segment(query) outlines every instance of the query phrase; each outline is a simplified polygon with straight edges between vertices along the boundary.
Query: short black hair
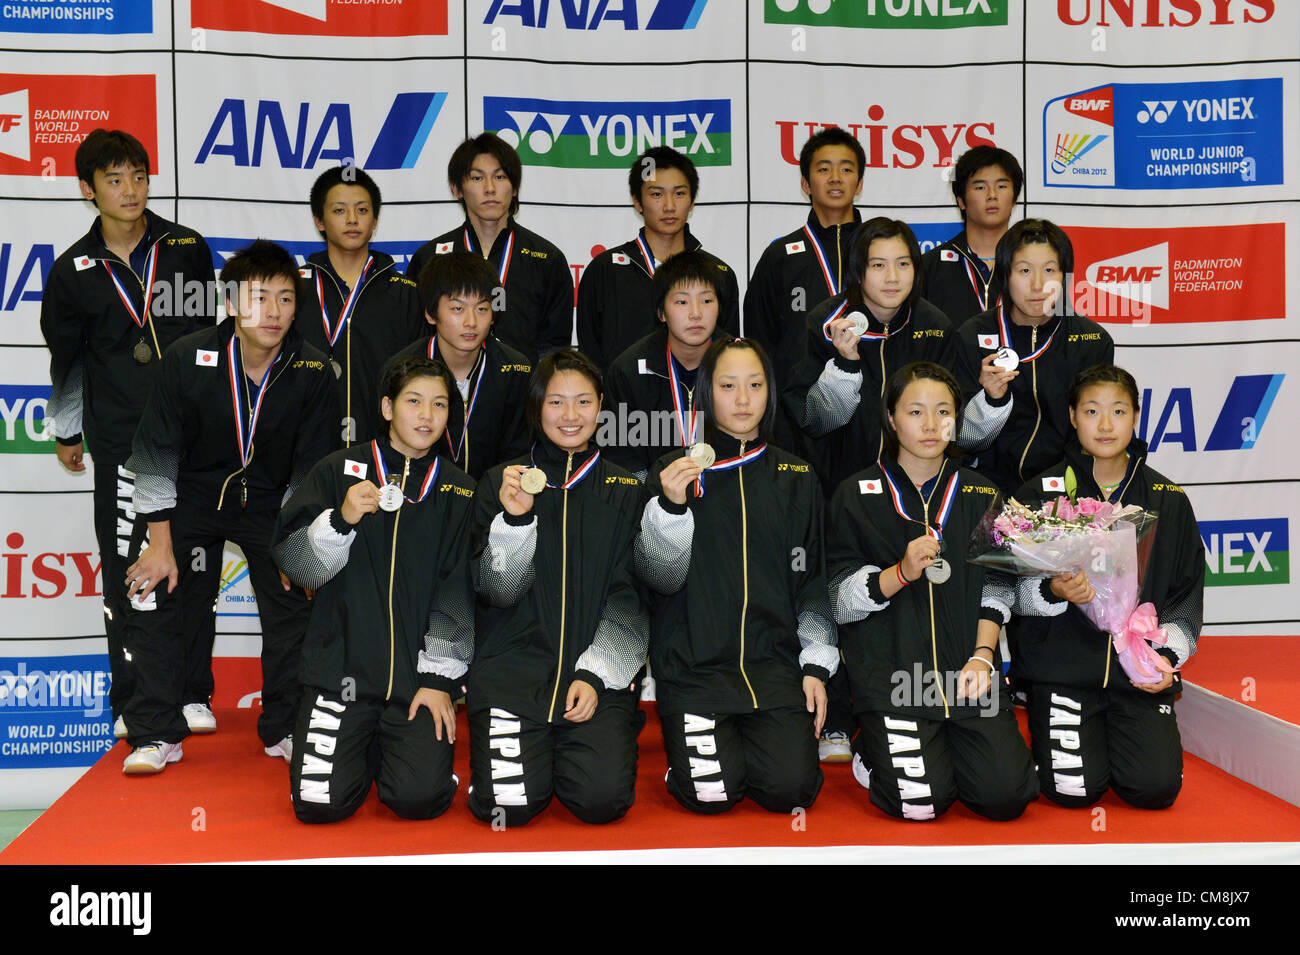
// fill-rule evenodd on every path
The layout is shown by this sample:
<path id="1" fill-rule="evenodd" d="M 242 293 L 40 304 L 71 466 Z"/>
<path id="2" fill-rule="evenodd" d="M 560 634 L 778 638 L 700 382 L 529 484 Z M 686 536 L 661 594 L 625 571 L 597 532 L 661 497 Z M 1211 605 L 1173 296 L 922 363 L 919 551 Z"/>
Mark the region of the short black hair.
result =
<path id="1" fill-rule="evenodd" d="M 911 290 L 905 302 L 905 307 L 910 308 L 921 298 L 923 291 L 923 274 L 920 248 L 914 233 L 905 222 L 885 217 L 875 217 L 862 223 L 854 233 L 850 248 L 849 273 L 853 280 L 846 282 L 845 294 L 851 306 L 865 307 L 861 284 L 869 261 L 871 244 L 878 239 L 901 238 L 905 244 L 912 262 L 913 277 Z"/>
<path id="2" fill-rule="evenodd" d="M 420 356 L 394 356 L 386 361 L 380 372 L 376 413 L 379 427 L 377 433 L 382 435 L 389 434 L 390 423 L 382 415 L 382 399 L 386 397 L 393 403 L 412 380 L 424 377 L 436 378 L 443 382 L 449 402 L 455 390 L 454 378 L 441 360 Z M 382 483 L 385 475 L 378 475 L 375 483 Z"/>
<path id="3" fill-rule="evenodd" d="M 459 190 L 463 188 L 463 184 L 473 168 L 473 161 L 478 155 L 489 154 L 496 159 L 512 185 L 512 199 L 508 214 L 513 216 L 518 214 L 522 175 L 522 163 L 515 149 L 493 132 L 483 132 L 477 136 L 467 139 L 457 146 L 450 157 L 447 174 L 449 184 Z M 463 197 L 458 200 L 464 210 L 465 204 Z"/>
<path id="4" fill-rule="evenodd" d="M 541 359 L 536 365 L 530 379 L 525 397 L 525 417 L 535 437 L 542 438 L 541 410 L 552 378 L 558 373 L 568 371 L 578 372 L 588 378 L 596 392 L 598 399 L 603 398 L 603 379 L 599 367 L 587 356 L 575 348 L 570 347 L 555 351 Z"/>
<path id="5" fill-rule="evenodd" d="M 693 161 L 684 154 L 670 147 L 660 146 L 648 149 L 635 160 L 630 168 L 628 180 L 630 195 L 638 202 L 642 201 L 642 190 L 646 182 L 653 182 L 659 170 L 670 169 L 679 169 L 688 181 L 692 203 L 698 194 L 699 176 Z"/>
<path id="6" fill-rule="evenodd" d="M 799 162 L 802 179 L 809 180 L 812 161 L 817 150 L 827 146 L 845 146 L 851 149 L 857 158 L 859 178 L 863 175 L 866 165 L 866 158 L 864 149 L 856 137 L 837 126 L 831 126 L 816 133 L 809 138 L 800 151 Z"/>
<path id="7" fill-rule="evenodd" d="M 1077 409 L 1083 391 L 1090 386 L 1105 384 L 1116 384 L 1128 394 L 1134 413 L 1140 412 L 1139 389 L 1134 378 L 1128 371 L 1113 364 L 1098 364 L 1079 372 L 1075 377 L 1068 392 L 1068 408 Z"/>
<path id="8" fill-rule="evenodd" d="M 362 169 L 354 165 L 340 165 L 326 170 L 317 177 L 311 189 L 309 197 L 311 212 L 316 219 L 324 219 L 325 204 L 329 191 L 337 185 L 355 185 L 364 188 L 369 195 L 374 219 L 379 219 L 382 202 L 380 189 L 373 179 Z"/>
<path id="9" fill-rule="evenodd" d="M 950 393 L 954 409 L 953 431 L 945 449 L 947 457 L 959 457 L 964 456 L 957 445 L 957 437 L 961 432 L 962 409 L 962 390 L 954 376 L 945 368 L 933 362 L 919 361 L 907 364 L 897 370 L 888 380 L 882 398 L 880 414 L 880 424 L 882 440 L 882 456 L 897 460 L 899 449 L 897 434 L 890 420 L 906 387 L 914 381 L 925 379 L 934 380 L 946 386 Z"/>
<path id="10" fill-rule="evenodd" d="M 1021 247 L 1034 244 L 1048 244 L 1055 253 L 1063 275 L 1062 284 L 1073 269 L 1073 247 L 1068 235 L 1058 226 L 1047 219 L 1023 219 L 1009 228 L 999 241 L 995 254 L 995 267 L 1001 287 L 1007 290 L 1012 260 Z"/>
<path id="11" fill-rule="evenodd" d="M 476 295 L 482 299 L 492 300 L 499 285 L 497 273 L 483 257 L 477 254 L 461 251 L 434 255 L 421 269 L 418 278 L 419 295 L 423 309 L 430 317 L 436 317 L 440 301 L 445 296 L 459 296 Z"/>
<path id="12" fill-rule="evenodd" d="M 772 364 L 765 351 L 757 341 L 749 338 L 735 338 L 724 336 L 714 342 L 706 353 L 699 368 L 695 393 L 697 406 L 704 421 L 706 434 L 718 431 L 714 418 L 713 381 L 718 363 L 726 352 L 737 349 L 747 349 L 755 353 L 759 360 L 767 383 L 767 402 L 759 427 L 759 440 L 765 442 L 771 439 L 775 421 L 778 396 Z"/>
<path id="13" fill-rule="evenodd" d="M 952 182 L 952 191 L 955 199 L 964 202 L 966 188 L 972 176 L 981 169 L 994 165 L 1001 166 L 1011 179 L 1013 188 L 1013 202 L 1019 198 L 1024 182 L 1024 175 L 1021 165 L 1014 155 L 1006 150 L 995 146 L 981 145 L 967 150 L 957 161 Z M 959 206 L 962 220 L 966 220 L 966 211 Z"/>
<path id="14" fill-rule="evenodd" d="M 665 303 L 673 291 L 682 286 L 698 284 L 711 288 L 720 301 L 722 293 L 719 271 L 712 257 L 701 249 L 680 252 L 657 267 L 651 281 L 651 301 L 659 318 L 663 317 Z"/>
<path id="15" fill-rule="evenodd" d="M 292 279 L 296 294 L 301 291 L 299 266 L 293 256 L 281 246 L 268 240 L 258 239 L 248 246 L 235 252 L 225 263 L 220 274 L 220 280 L 224 288 L 230 289 L 253 280 L 267 280 L 280 277 Z"/>
<path id="16" fill-rule="evenodd" d="M 149 174 L 150 160 L 147 150 L 137 138 L 125 131 L 96 128 L 88 134 L 76 149 L 74 163 L 78 179 L 85 182 L 93 188 L 95 171 L 105 171 L 114 166 L 124 163 L 132 167 L 142 167 Z"/>

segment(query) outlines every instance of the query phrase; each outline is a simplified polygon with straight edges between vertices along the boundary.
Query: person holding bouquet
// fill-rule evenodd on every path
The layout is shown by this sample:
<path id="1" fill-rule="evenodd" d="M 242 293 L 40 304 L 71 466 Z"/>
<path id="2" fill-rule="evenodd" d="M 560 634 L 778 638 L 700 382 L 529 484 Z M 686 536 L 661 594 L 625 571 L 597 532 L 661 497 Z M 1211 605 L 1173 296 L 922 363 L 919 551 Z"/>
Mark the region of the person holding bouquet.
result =
<path id="1" fill-rule="evenodd" d="M 1063 806 L 1082 807 L 1095 803 L 1109 787 L 1134 807 L 1158 809 L 1172 805 L 1181 787 L 1182 749 L 1173 706 L 1179 686 L 1178 670 L 1195 651 L 1203 619 L 1204 549 L 1192 508 L 1183 490 L 1146 464 L 1146 444 L 1133 435 L 1140 402 L 1136 381 L 1126 370 L 1104 363 L 1078 373 L 1069 392 L 1069 415 L 1074 431 L 1062 461 L 1031 479 L 1015 497 L 1030 508 L 1058 498 L 1061 491 L 1074 490 L 1068 511 L 1086 514 L 1103 502 L 1138 506 L 1159 516 L 1140 587 L 1139 604 L 1117 636 L 1096 627 L 1082 609 L 1098 598 L 1094 584 L 1107 570 L 1103 556 L 1078 572 L 1020 579 L 1014 609 L 1019 618 L 1011 670 L 1013 677 L 1028 684 L 1032 747 L 1043 793 Z"/>
<path id="2" fill-rule="evenodd" d="M 830 505 L 828 563 L 831 598 L 860 731 L 855 742 L 854 776 L 870 789 L 871 802 L 888 814 L 908 820 L 933 820 L 959 799 L 975 812 L 994 820 L 1014 820 L 1037 795 L 1039 785 L 1004 686 L 998 647 L 999 630 L 1009 617 L 1013 594 L 1011 577 L 964 561 L 965 543 L 1000 496 L 991 481 L 953 461 L 953 439 L 960 429 L 961 388 L 951 374 L 932 362 L 916 362 L 902 367 L 888 379 L 882 401 L 881 427 L 885 446 L 879 462 L 842 482 Z"/>

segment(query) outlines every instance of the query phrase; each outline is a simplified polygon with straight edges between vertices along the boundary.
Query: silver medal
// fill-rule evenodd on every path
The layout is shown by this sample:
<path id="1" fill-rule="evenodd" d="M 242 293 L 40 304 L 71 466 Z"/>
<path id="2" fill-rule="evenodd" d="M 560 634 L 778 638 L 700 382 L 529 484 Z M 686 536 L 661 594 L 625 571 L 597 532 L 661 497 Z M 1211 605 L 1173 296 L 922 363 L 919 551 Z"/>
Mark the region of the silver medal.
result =
<path id="1" fill-rule="evenodd" d="M 379 507 L 386 512 L 395 512 L 402 506 L 404 498 L 401 488 L 396 483 L 388 483 L 380 490 L 379 499 Z"/>
<path id="2" fill-rule="evenodd" d="M 341 364 L 336 359 L 330 358 L 330 365 L 337 379 L 341 379 L 343 371 Z"/>
<path id="3" fill-rule="evenodd" d="M 542 492 L 547 485 L 546 475 L 542 469 L 535 467 L 530 467 L 523 472 L 520 478 L 520 488 L 529 495 L 535 495 Z"/>
<path id="4" fill-rule="evenodd" d="M 852 322 L 852 327 L 856 335 L 860 337 L 866 333 L 869 327 L 869 322 L 867 316 L 863 313 L 859 311 L 853 311 L 846 316 L 846 319 Z"/>
<path id="5" fill-rule="evenodd" d="M 703 469 L 707 469 L 713 465 L 716 460 L 716 454 L 713 448 L 708 443 L 700 442 L 690 446 L 688 453 L 691 458 Z"/>
<path id="6" fill-rule="evenodd" d="M 952 571 L 951 567 L 947 561 L 940 557 L 936 557 L 933 563 L 928 567 L 924 571 L 927 580 L 934 584 L 941 584 L 947 581 L 951 576 Z"/>
<path id="7" fill-rule="evenodd" d="M 993 361 L 993 365 L 1007 371 L 1012 371 L 1016 370 L 1020 362 L 1018 354 L 1013 348 L 1003 346 L 999 348 Z"/>

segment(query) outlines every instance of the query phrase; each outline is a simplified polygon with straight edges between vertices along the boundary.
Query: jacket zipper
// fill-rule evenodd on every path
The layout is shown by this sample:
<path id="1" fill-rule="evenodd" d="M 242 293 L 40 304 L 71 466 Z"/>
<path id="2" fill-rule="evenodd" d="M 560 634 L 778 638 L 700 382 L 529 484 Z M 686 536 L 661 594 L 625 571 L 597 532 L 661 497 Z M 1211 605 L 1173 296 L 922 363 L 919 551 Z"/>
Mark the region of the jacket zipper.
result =
<path id="1" fill-rule="evenodd" d="M 111 261 L 124 265 L 140 285 L 142 294 L 142 307 L 147 291 L 144 278 L 137 274 L 129 262 L 123 260 L 105 246 L 110 256 L 96 259 L 106 262 Z M 156 357 L 161 358 L 162 350 L 157 338 L 156 330 L 153 324 L 151 315 L 145 315 L 147 325 L 148 325 L 156 354 Z M 150 253 L 152 253 L 169 233 L 163 233 L 150 247 Z"/>
<path id="2" fill-rule="evenodd" d="M 345 417 L 350 421 L 352 420 L 351 409 L 351 365 L 350 352 L 351 320 L 349 317 L 348 326 L 345 330 L 345 358 L 346 362 L 345 393 Z M 362 285 L 358 292 L 357 305 L 367 286 L 380 274 L 388 270 L 392 266 L 385 266 L 370 275 Z M 343 296 L 337 282 L 327 270 L 323 270 L 334 284 L 336 292 L 345 306 L 346 302 Z M 353 429 L 349 429 L 349 435 L 345 442 L 345 447 L 350 447 L 354 441 L 355 435 Z M 331 347 L 329 356 L 333 358 L 333 352 Z M 324 311 L 324 302 L 320 306 Z M 321 270 L 320 266 L 316 267 Z"/>
<path id="3" fill-rule="evenodd" d="M 293 352 L 281 361 L 281 367 L 264 386 L 268 392 L 271 387 L 291 364 L 297 352 Z M 228 483 L 235 477 L 245 473 L 245 468 L 241 467 L 227 476 L 222 485 L 216 510 L 221 510 Z M 249 461 L 251 462 L 255 453 L 255 446 L 250 453 Z M 246 378 L 242 365 L 242 354 L 240 372 Z M 242 427 L 237 419 L 235 423 L 237 428 Z M 246 488 L 246 475 L 243 483 Z M 246 506 L 246 496 L 244 502 Z"/>
<path id="4" fill-rule="evenodd" d="M 758 709 L 756 694 L 744 668 L 745 646 L 745 624 L 748 602 L 748 558 L 747 535 L 747 514 L 743 476 L 744 471 L 743 466 L 736 469 L 738 475 L 740 495 L 742 524 L 742 578 L 743 594 L 740 618 L 740 645 L 739 668 L 750 694 L 754 709 Z M 739 455 L 744 456 L 746 442 L 741 441 Z"/>
<path id="5" fill-rule="evenodd" d="M 1041 407 L 1037 393 L 1037 366 L 1036 361 L 1031 362 L 1032 368 L 1032 391 L 1036 412 L 1035 426 L 1023 451 L 1018 468 L 1018 477 L 1023 483 L 1024 479 L 1023 471 L 1028 452 L 1041 425 Z M 1038 326 L 1034 325 L 1031 330 L 1031 355 L 1036 348 Z"/>
<path id="6" fill-rule="evenodd" d="M 943 687 L 943 681 L 940 674 L 937 657 L 937 639 L 934 608 L 934 585 L 927 576 L 927 581 L 932 649 L 933 671 L 944 709 L 945 720 L 950 717 L 949 706 Z M 941 466 L 940 474 L 936 476 L 935 485 L 929 497 L 922 498 L 923 508 L 923 520 L 929 529 L 928 510 L 930 499 L 939 485 L 939 477 L 942 473 L 943 468 Z"/>
<path id="7" fill-rule="evenodd" d="M 565 635 L 567 608 L 567 504 L 569 489 L 565 487 L 563 493 L 562 521 L 561 600 L 560 640 L 555 681 L 547 722 L 554 722 L 554 710 L 563 669 Z M 572 464 L 573 452 L 569 452 L 565 471 L 564 484 L 568 483 Z"/>
<path id="8" fill-rule="evenodd" d="M 395 573 L 395 558 L 399 523 L 403 508 L 399 507 L 394 518 L 393 534 L 390 555 L 390 567 L 388 583 L 388 613 L 390 648 L 390 657 L 388 681 L 385 699 L 391 698 L 393 686 L 395 654 L 395 632 L 393 608 L 393 585 Z M 403 495 L 410 468 L 410 458 L 404 456 L 404 462 L 400 485 Z"/>

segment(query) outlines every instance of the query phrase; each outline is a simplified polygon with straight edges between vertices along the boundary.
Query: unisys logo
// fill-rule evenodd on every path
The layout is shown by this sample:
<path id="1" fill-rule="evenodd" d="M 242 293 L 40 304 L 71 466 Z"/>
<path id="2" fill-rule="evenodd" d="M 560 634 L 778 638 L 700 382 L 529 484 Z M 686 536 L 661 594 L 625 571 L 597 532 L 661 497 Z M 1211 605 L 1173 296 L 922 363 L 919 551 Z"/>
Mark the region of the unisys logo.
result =
<path id="1" fill-rule="evenodd" d="M 1060 22 L 1072 26 L 1094 25 L 1104 27 L 1118 26 L 1143 28 L 1211 26 L 1268 22 L 1275 12 L 1275 0 L 1145 0 L 1137 3 L 1108 0 L 1056 0 L 1057 15 Z"/>
<path id="2" fill-rule="evenodd" d="M 954 157 L 970 148 L 981 145 L 994 146 L 995 123 L 991 120 L 969 123 L 923 124 L 884 122 L 886 110 L 881 105 L 873 104 L 866 111 L 867 122 L 814 122 L 795 120 L 776 120 L 781 158 L 789 164 L 798 167 L 800 149 L 806 140 L 822 129 L 838 126 L 853 135 L 863 146 L 867 158 L 866 167 L 879 169 L 890 168 L 913 169 L 923 166 L 944 167 L 954 164 Z"/>
<path id="3" fill-rule="evenodd" d="M 380 2 L 359 3 L 354 0 L 192 0 L 192 27 L 216 30 L 294 36 L 383 37 L 447 35 L 448 27 L 447 0 L 384 0 Z"/>
<path id="4" fill-rule="evenodd" d="M 90 552 L 62 553 L 54 552 L 32 553 L 33 549 L 22 533 L 15 531 L 4 537 L 5 551 L 1 556 L 3 560 L 3 587 L 0 591 L 0 599 L 56 598 L 65 595 L 83 597 L 97 597 L 101 595 L 99 577 L 101 566 L 99 554 Z"/>

